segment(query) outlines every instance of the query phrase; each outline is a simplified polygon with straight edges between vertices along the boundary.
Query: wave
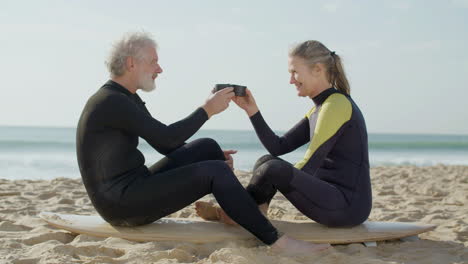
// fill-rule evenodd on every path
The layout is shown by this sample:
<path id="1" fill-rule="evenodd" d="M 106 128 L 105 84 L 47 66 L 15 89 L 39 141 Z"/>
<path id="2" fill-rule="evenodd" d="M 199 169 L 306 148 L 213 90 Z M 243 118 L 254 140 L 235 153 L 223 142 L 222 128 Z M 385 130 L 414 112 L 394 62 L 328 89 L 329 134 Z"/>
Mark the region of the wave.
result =
<path id="1" fill-rule="evenodd" d="M 426 150 L 430 149 L 439 150 L 468 150 L 468 142 L 369 142 L 369 149 L 382 150 L 390 150 L 394 149 L 403 150 Z"/>
<path id="2" fill-rule="evenodd" d="M 44 150 L 51 149 L 64 150 L 74 150 L 76 145 L 75 142 L 47 141 L 31 141 L 11 140 L 0 140 L 0 150 L 38 150 L 36 149 Z"/>

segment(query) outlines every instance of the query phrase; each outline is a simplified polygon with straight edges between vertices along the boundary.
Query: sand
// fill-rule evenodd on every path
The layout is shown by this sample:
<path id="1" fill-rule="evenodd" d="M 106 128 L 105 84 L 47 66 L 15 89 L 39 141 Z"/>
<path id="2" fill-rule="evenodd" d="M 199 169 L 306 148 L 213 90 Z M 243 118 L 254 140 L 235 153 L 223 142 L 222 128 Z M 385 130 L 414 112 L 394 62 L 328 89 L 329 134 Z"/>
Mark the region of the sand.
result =
<path id="1" fill-rule="evenodd" d="M 0 180 L 0 263 L 292 263 L 450 263 L 468 263 L 468 166 L 449 166 L 439 165 L 430 167 L 403 166 L 399 167 L 379 167 L 371 169 L 374 202 L 370 220 L 379 221 L 423 222 L 439 226 L 433 231 L 420 235 L 421 240 L 408 242 L 398 241 L 379 242 L 377 247 L 366 247 L 361 244 L 340 245 L 321 253 L 301 256 L 289 256 L 273 253 L 256 239 L 203 244 L 171 242 L 155 242 L 139 243 L 116 238 L 98 238 L 85 235 L 78 235 L 50 227 L 37 216 L 39 212 L 46 211 L 87 215 L 96 213 L 87 195 L 80 179 L 57 178 L 51 181 L 35 180 Z M 307 219 L 280 195 L 276 195 L 269 212 L 269 217 L 273 219 Z M 170 216 L 174 217 L 196 217 L 193 204 Z M 244 185 L 248 182 L 251 173 L 236 170 L 236 174 Z M 210 194 L 201 200 L 215 201 Z"/>

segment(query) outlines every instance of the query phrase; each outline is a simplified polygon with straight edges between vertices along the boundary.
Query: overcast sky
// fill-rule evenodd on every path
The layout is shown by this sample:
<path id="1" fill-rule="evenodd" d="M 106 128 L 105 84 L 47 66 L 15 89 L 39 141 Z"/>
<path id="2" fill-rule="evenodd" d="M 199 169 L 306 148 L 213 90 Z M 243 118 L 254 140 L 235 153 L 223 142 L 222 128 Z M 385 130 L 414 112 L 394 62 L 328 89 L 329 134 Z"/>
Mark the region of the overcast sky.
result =
<path id="1" fill-rule="evenodd" d="M 295 89 L 289 82 L 287 67 L 287 54 L 292 45 L 310 39 L 319 40 L 342 57 L 351 86 L 352 96 L 364 114 L 369 133 L 406 133 L 468 134 L 468 1 L 263 1 L 153 1 L 2 1 L 0 13 L 0 65 L 2 92 L 0 99 L 0 125 L 75 127 L 85 102 L 108 78 L 104 62 L 113 41 L 127 31 L 144 30 L 152 33 L 158 43 L 160 63 L 164 71 L 157 79 L 157 90 L 150 93 L 139 92 L 154 117 L 168 124 L 186 116 L 203 103 L 214 83 L 236 83 L 246 85 L 251 89 L 264 116 L 274 130 L 288 130 L 314 105 L 310 99 L 297 97 Z M 203 129 L 252 129 L 246 116 L 233 102 L 229 109 L 208 121 Z"/>

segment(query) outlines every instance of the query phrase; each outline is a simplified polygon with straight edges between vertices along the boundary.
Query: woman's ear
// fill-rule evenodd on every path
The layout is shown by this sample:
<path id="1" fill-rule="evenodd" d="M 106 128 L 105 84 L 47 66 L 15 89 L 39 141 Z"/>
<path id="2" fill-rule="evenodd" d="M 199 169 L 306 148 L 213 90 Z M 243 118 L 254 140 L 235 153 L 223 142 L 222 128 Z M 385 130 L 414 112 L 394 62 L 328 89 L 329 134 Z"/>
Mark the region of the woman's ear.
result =
<path id="1" fill-rule="evenodd" d="M 319 63 L 315 63 L 317 64 L 314 64 L 311 70 L 311 73 L 316 76 L 322 74 L 323 74 L 323 73 L 325 69 L 323 65 L 324 64 Z"/>
<path id="2" fill-rule="evenodd" d="M 325 65 L 321 63 L 317 63 L 316 66 L 317 66 L 317 70 L 320 74 L 321 73 L 326 71 Z"/>

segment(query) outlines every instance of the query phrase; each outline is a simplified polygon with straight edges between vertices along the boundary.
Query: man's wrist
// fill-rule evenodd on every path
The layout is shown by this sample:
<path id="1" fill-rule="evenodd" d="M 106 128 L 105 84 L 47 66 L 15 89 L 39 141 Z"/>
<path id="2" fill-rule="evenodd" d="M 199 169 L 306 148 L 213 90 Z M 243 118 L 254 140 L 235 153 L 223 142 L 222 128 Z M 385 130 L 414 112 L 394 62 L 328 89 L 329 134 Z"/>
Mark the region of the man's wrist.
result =
<path id="1" fill-rule="evenodd" d="M 205 105 L 202 106 L 202 107 L 206 113 L 208 117 L 209 120 L 213 114 L 212 113 L 209 108 L 210 107 L 208 107 Z"/>

